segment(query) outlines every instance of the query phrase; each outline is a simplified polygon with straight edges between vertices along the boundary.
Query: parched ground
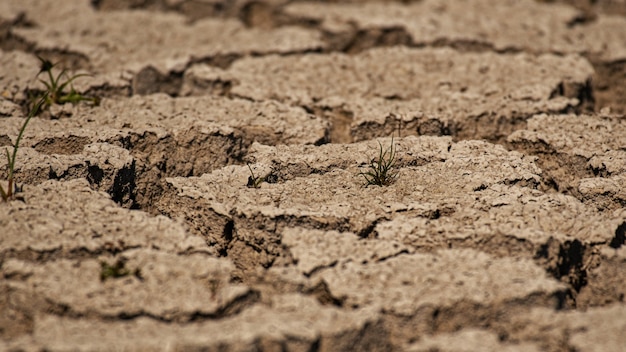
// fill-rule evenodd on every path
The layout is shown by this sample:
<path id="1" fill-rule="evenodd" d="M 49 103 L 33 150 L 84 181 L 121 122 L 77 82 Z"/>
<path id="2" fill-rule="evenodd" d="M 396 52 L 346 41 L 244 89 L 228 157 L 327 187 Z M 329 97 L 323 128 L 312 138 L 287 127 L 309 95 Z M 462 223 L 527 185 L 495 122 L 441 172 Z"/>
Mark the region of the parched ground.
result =
<path id="1" fill-rule="evenodd" d="M 624 351 L 626 344 L 626 6 L 625 0 L 515 1 L 472 0 L 370 1 L 232 0 L 9 0 L 0 2 L 0 147 L 12 150 L 34 96 L 44 91 L 38 56 L 56 63 L 53 73 L 86 74 L 72 83 L 78 93 L 100 99 L 100 104 L 54 105 L 30 121 L 21 140 L 15 170 L 20 190 L 13 201 L 0 202 L 0 350 L 14 351 L 540 351 Z M 393 180 L 386 186 L 368 185 L 362 174 L 382 153 L 388 158 L 393 148 Z M 6 188 L 7 160 L 0 157 L 0 180 Z"/>

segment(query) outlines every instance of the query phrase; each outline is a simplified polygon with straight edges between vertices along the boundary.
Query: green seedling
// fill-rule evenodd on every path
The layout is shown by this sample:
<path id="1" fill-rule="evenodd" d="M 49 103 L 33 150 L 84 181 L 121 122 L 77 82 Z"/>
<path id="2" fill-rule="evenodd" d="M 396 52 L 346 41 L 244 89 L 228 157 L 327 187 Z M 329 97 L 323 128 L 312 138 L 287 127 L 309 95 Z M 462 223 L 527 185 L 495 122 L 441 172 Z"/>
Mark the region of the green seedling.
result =
<path id="1" fill-rule="evenodd" d="M 30 110 L 24 122 L 21 127 L 16 140 L 13 146 L 13 150 L 11 154 L 9 153 L 9 149 L 5 147 L 5 152 L 7 160 L 7 169 L 8 177 L 7 181 L 8 185 L 6 191 L 0 184 L 0 195 L 3 201 L 7 201 L 13 199 L 16 192 L 17 192 L 18 188 L 14 179 L 14 173 L 16 157 L 20 142 L 26 127 L 29 122 L 35 115 L 46 101 L 48 99 L 47 92 L 45 92 Z"/>
<path id="2" fill-rule="evenodd" d="M 99 264 L 101 264 L 100 280 L 105 281 L 111 278 L 119 278 L 131 275 L 132 274 L 138 278 L 141 278 L 139 268 L 131 272 L 130 270 L 125 267 L 124 261 L 118 260 L 112 265 L 111 265 L 103 261 Z"/>
<path id="3" fill-rule="evenodd" d="M 248 163 L 247 165 L 250 172 L 251 176 L 248 177 L 247 187 L 250 188 L 259 188 L 261 183 L 264 181 L 264 178 L 260 176 L 255 176 L 251 167 Z"/>
<path id="4" fill-rule="evenodd" d="M 89 75 L 85 74 L 79 74 L 72 76 L 68 76 L 66 69 L 62 70 L 60 74 L 55 77 L 52 72 L 52 70 L 56 64 L 42 58 L 38 57 L 41 62 L 41 67 L 36 77 L 43 73 L 47 73 L 49 82 L 39 79 L 47 88 L 38 98 L 34 99 L 35 103 L 31 107 L 24 122 L 21 127 L 16 140 L 14 144 L 12 153 L 10 153 L 8 148 L 4 148 L 7 160 L 7 187 L 5 190 L 0 184 L 0 196 L 4 202 L 13 199 L 18 190 L 14 177 L 16 157 L 20 142 L 26 128 L 30 120 L 40 112 L 46 109 L 52 104 L 77 103 L 81 101 L 92 101 L 96 106 L 99 102 L 98 98 L 86 97 L 76 92 L 71 83 L 77 78 Z M 69 84 L 70 92 L 65 94 L 65 90 Z M 64 77 L 65 81 L 61 82 Z"/>
<path id="5" fill-rule="evenodd" d="M 264 182 L 270 183 L 274 183 L 278 182 L 278 176 L 272 173 L 270 173 L 263 177 L 261 176 L 255 176 L 252 169 L 249 164 L 246 165 L 248 166 L 251 176 L 248 177 L 247 187 L 250 188 L 260 188 L 261 183 Z"/>
<path id="6" fill-rule="evenodd" d="M 76 104 L 82 101 L 92 102 L 95 106 L 99 104 L 99 99 L 96 97 L 91 97 L 85 96 L 77 92 L 73 86 L 73 81 L 80 77 L 91 76 L 88 74 L 78 74 L 71 76 L 68 73 L 66 69 L 64 69 L 55 77 L 52 71 L 57 64 L 38 56 L 38 58 L 41 62 L 41 68 L 37 76 L 43 73 L 47 74 L 48 81 L 41 79 L 38 80 L 46 86 L 46 95 L 47 97 L 42 107 L 36 111 L 36 114 L 43 110 L 45 110 L 54 104 L 61 104 L 69 103 Z M 69 92 L 66 91 L 69 85 Z"/>
<path id="7" fill-rule="evenodd" d="M 396 170 L 396 150 L 394 146 L 393 136 L 392 138 L 390 147 L 385 150 L 379 140 L 378 144 L 380 148 L 378 158 L 373 158 L 368 165 L 368 170 L 365 172 L 358 173 L 365 178 L 366 182 L 365 187 L 370 185 L 383 186 L 387 186 L 393 183 L 397 178 L 398 174 Z"/>

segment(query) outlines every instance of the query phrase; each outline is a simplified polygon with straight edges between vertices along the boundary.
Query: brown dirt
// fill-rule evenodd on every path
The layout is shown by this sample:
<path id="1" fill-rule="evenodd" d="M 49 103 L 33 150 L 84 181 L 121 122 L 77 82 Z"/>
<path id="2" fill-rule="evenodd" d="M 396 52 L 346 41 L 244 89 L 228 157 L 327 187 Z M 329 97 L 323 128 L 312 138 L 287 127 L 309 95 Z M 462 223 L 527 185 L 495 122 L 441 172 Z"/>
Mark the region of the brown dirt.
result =
<path id="1" fill-rule="evenodd" d="M 32 98 L 46 87 L 37 80 L 39 56 L 59 63 L 55 70 L 90 74 L 75 81 L 73 88 L 81 94 L 102 98 L 100 104 L 55 105 L 30 121 L 19 147 L 15 172 L 19 187 L 15 199 L 0 204 L 0 350 L 391 351 L 621 351 L 626 343 L 626 179 L 626 3 L 622 1 L 419 1 L 151 0 L 47 1 L 0 1 L 0 147 L 12 149 Z M 386 186 L 366 185 L 362 172 L 393 145 L 393 180 Z M 6 186 L 7 161 L 0 157 L 0 181 Z"/>

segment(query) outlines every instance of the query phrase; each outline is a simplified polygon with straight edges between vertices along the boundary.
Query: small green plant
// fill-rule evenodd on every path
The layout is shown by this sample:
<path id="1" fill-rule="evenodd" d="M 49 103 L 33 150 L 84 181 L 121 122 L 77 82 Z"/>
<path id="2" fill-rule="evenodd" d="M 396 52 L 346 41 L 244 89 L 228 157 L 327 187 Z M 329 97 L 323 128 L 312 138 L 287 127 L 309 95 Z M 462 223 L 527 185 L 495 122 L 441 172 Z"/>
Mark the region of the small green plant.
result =
<path id="1" fill-rule="evenodd" d="M 248 177 L 247 187 L 250 188 L 259 188 L 261 183 L 264 181 L 264 178 L 260 176 L 255 176 L 251 167 L 248 163 L 247 165 L 250 172 L 251 176 Z"/>
<path id="2" fill-rule="evenodd" d="M 57 64 L 38 56 L 38 58 L 41 62 L 41 68 L 37 76 L 38 76 L 42 73 L 47 73 L 48 82 L 42 79 L 38 79 L 46 86 L 46 91 L 44 95 L 46 95 L 45 103 L 34 113 L 36 114 L 47 109 L 54 104 L 61 104 L 69 103 L 76 104 L 82 101 L 92 102 L 95 106 L 99 104 L 99 99 L 96 97 L 91 97 L 85 96 L 77 92 L 72 85 L 73 81 L 80 77 L 91 76 L 87 74 L 77 74 L 70 77 L 65 68 L 55 77 L 52 71 Z M 69 84 L 69 92 L 65 92 Z"/>
<path id="3" fill-rule="evenodd" d="M 131 275 L 131 274 L 141 279 L 141 274 L 138 268 L 133 271 L 130 270 L 125 267 L 125 262 L 121 260 L 117 260 L 113 265 L 108 264 L 107 262 L 101 261 L 101 265 L 100 280 L 105 281 L 111 278 L 119 278 Z"/>
<path id="4" fill-rule="evenodd" d="M 278 182 L 278 176 L 271 172 L 265 176 L 264 177 L 260 176 L 255 176 L 252 169 L 248 163 L 247 165 L 250 172 L 251 176 L 248 177 L 247 186 L 249 188 L 260 188 L 261 183 L 264 182 L 270 183 L 274 183 Z"/>
<path id="5" fill-rule="evenodd" d="M 380 148 L 378 158 L 373 158 L 368 165 L 368 170 L 365 172 L 358 173 L 365 178 L 366 182 L 365 187 L 370 185 L 383 186 L 387 186 L 393 183 L 397 178 L 398 174 L 396 170 L 396 150 L 394 144 L 393 135 L 391 139 L 391 144 L 388 149 L 384 149 L 380 141 L 378 143 Z"/>
<path id="6" fill-rule="evenodd" d="M 85 74 L 80 74 L 72 76 L 68 75 L 66 69 L 62 70 L 60 74 L 54 77 L 52 70 L 56 64 L 42 58 L 38 57 L 41 62 L 40 70 L 36 77 L 43 73 L 47 73 L 49 82 L 39 79 L 47 88 L 43 93 L 33 100 L 34 102 L 29 110 L 26 118 L 20 129 L 16 140 L 14 144 L 12 153 L 10 153 L 8 148 L 4 148 L 7 160 L 7 187 L 5 190 L 0 184 L 0 196 L 4 202 L 13 199 L 18 190 L 14 177 L 15 163 L 20 141 L 29 122 L 33 117 L 53 104 L 76 103 L 83 101 L 92 101 L 96 106 L 99 102 L 98 98 L 88 97 L 81 95 L 74 90 L 72 83 L 76 78 L 89 75 Z M 70 92 L 65 94 L 64 90 L 70 84 Z M 61 82 L 62 77 L 65 77 L 65 81 Z"/>
<path id="7" fill-rule="evenodd" d="M 9 153 L 9 149 L 5 147 L 5 152 L 7 160 L 7 172 L 8 176 L 7 181 L 8 185 L 6 191 L 0 184 L 0 195 L 3 201 L 7 201 L 13 199 L 14 196 L 18 189 L 14 177 L 15 162 L 20 141 L 27 125 L 32 118 L 46 101 L 48 99 L 46 91 L 30 110 L 24 122 L 21 127 L 16 140 L 14 144 L 12 153 Z"/>

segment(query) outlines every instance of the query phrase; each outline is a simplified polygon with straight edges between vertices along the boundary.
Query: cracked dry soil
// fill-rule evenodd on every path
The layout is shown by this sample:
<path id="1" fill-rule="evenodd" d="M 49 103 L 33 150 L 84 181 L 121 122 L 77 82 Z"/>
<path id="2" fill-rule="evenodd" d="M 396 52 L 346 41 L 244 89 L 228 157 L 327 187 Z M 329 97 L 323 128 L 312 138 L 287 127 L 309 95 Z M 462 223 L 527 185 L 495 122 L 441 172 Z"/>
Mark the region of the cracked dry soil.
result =
<path id="1" fill-rule="evenodd" d="M 0 203 L 0 351 L 128 350 L 299 351 L 625 351 L 626 340 L 626 1 L 511 1 L 466 0 L 462 1 L 150 0 L 12 0 L 0 2 L 0 147 L 12 147 L 24 120 L 30 96 L 45 88 L 36 78 L 40 55 L 73 73 L 89 73 L 73 83 L 79 93 L 101 97 L 101 103 L 54 106 L 29 123 L 17 155 L 16 176 L 23 189 L 12 202 Z M 381 148 L 394 144 L 396 181 L 386 187 L 365 186 L 362 173 Z M 0 180 L 7 179 L 6 160 L 0 157 Z"/>

